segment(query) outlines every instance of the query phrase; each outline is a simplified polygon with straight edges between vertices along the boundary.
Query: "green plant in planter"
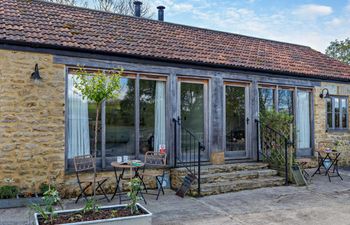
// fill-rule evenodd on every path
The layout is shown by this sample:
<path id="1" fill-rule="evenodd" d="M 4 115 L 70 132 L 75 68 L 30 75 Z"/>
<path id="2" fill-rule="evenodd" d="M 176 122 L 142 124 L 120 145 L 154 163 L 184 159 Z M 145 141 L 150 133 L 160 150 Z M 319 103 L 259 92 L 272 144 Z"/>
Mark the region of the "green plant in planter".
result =
<path id="1" fill-rule="evenodd" d="M 59 194 L 59 192 L 54 188 L 49 186 L 49 190 L 47 190 L 42 198 L 43 202 L 44 202 L 44 206 L 40 206 L 39 204 L 32 204 L 31 207 L 34 210 L 44 219 L 44 223 L 49 224 L 54 224 L 55 219 L 57 218 L 57 214 L 53 211 L 55 211 L 55 205 L 59 205 L 62 210 L 63 208 Z"/>
<path id="2" fill-rule="evenodd" d="M 129 186 L 130 190 L 127 194 L 130 199 L 130 203 L 128 205 L 128 209 L 129 207 L 132 215 L 133 215 L 139 212 L 138 208 L 136 204 L 139 199 L 140 201 L 140 196 L 139 198 L 138 194 L 141 190 L 141 180 L 138 178 L 134 178 L 129 182 Z"/>
<path id="3" fill-rule="evenodd" d="M 41 183 L 39 187 L 40 193 L 43 194 L 49 190 L 50 188 L 51 185 L 51 188 L 56 189 L 56 187 L 54 185 L 46 183 Z"/>
<path id="4" fill-rule="evenodd" d="M 84 214 L 92 212 L 97 212 L 99 210 L 99 206 L 97 205 L 96 204 L 96 200 L 94 199 L 91 199 L 87 200 L 84 207 L 82 211 L 83 213 Z"/>
<path id="5" fill-rule="evenodd" d="M 0 199 L 3 199 L 16 198 L 16 197 L 19 193 L 19 191 L 17 187 L 13 185 L 14 181 L 12 178 L 4 178 L 4 183 L 6 183 L 6 185 L 0 187 Z"/>
<path id="6" fill-rule="evenodd" d="M 5 186 L 1 186 L 0 189 L 0 199 L 5 199 L 16 198 L 17 194 L 19 193 L 18 188 L 16 186 L 6 185 Z"/>

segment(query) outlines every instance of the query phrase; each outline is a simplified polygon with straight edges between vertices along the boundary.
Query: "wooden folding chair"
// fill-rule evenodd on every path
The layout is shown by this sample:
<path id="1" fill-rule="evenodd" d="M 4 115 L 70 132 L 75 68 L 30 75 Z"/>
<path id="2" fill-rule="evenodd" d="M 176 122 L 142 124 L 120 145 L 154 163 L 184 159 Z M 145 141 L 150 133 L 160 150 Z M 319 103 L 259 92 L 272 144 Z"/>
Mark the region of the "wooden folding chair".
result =
<path id="1" fill-rule="evenodd" d="M 80 193 L 77 198 L 75 202 L 76 203 L 78 202 L 81 197 L 82 197 L 86 200 L 87 200 L 87 196 L 86 192 L 88 188 L 92 186 L 94 181 L 94 176 L 93 174 L 83 178 L 81 176 L 82 173 L 91 172 L 93 173 L 95 169 L 96 165 L 95 161 L 92 155 L 85 155 L 81 156 L 78 156 L 74 157 L 74 165 L 77 178 L 77 181 L 80 189 Z M 106 194 L 106 193 L 102 187 L 102 185 L 109 179 L 107 178 L 98 178 L 96 173 L 96 185 L 97 185 L 95 189 L 97 191 L 99 190 L 103 193 L 104 197 L 103 199 L 106 198 L 108 202 L 110 201 Z"/>
<path id="2" fill-rule="evenodd" d="M 146 194 L 152 195 L 156 195 L 157 197 L 156 199 L 158 200 L 161 191 L 164 196 L 164 190 L 162 185 L 164 180 L 165 174 L 166 164 L 167 154 L 158 152 L 149 151 L 145 153 L 145 157 L 143 171 L 139 173 Z M 151 177 L 155 178 L 158 188 L 158 190 L 156 194 L 150 193 L 149 194 L 146 186 L 144 182 L 144 177 Z M 157 169 L 156 171 L 152 172 L 147 171 L 147 169 Z"/>

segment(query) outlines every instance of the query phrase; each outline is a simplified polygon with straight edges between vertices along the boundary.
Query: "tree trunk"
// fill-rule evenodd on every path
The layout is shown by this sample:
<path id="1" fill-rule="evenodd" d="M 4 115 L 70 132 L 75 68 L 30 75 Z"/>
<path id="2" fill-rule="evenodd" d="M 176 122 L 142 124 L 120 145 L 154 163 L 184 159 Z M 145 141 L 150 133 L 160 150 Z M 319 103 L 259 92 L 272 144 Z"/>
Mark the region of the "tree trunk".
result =
<path id="1" fill-rule="evenodd" d="M 97 151 L 98 133 L 99 115 L 100 107 L 100 103 L 96 103 L 96 114 L 95 131 L 94 149 L 93 156 L 95 165 L 94 168 L 94 173 L 93 190 L 93 199 L 94 203 L 93 208 L 95 208 L 96 190 L 96 173 L 97 175 L 96 166 Z"/>

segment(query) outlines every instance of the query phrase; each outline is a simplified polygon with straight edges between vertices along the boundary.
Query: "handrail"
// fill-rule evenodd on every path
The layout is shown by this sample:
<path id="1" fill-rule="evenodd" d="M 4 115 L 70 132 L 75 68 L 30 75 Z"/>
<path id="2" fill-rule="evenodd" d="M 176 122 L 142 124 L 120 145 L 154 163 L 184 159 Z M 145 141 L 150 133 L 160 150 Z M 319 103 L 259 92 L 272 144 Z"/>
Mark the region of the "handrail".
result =
<path id="1" fill-rule="evenodd" d="M 260 121 L 257 119 L 255 119 L 255 122 L 263 125 L 267 128 L 283 137 L 288 140 L 288 141 L 290 144 L 294 143 L 290 141 L 288 137 L 287 137 L 282 133 L 278 131 L 277 131 L 269 126 L 265 124 L 264 124 Z"/>
<path id="2" fill-rule="evenodd" d="M 256 119 L 255 120 L 257 127 L 256 126 L 257 134 L 257 150 L 258 148 L 257 155 L 257 160 L 260 161 L 260 154 L 268 160 L 270 160 L 271 156 L 271 149 L 266 149 L 261 145 L 266 144 L 266 143 L 262 141 L 264 137 L 260 134 L 262 133 L 265 134 L 265 132 L 262 132 L 262 128 L 266 128 L 269 132 L 270 136 L 274 136 L 273 142 L 278 142 L 278 138 L 281 137 L 284 143 L 281 147 L 282 148 L 279 153 L 283 154 L 284 160 L 285 183 L 285 185 L 288 185 L 289 181 L 288 180 L 288 174 L 289 170 L 288 161 L 288 147 L 289 145 L 293 145 L 293 142 L 288 139 L 285 135 L 278 131 L 277 131 L 269 126 Z M 271 146 L 275 143 L 269 143 L 268 142 L 267 147 Z"/>
<path id="3" fill-rule="evenodd" d="M 205 150 L 205 147 L 192 131 L 182 125 L 179 118 L 177 119 L 173 118 L 174 128 L 174 167 L 177 167 L 180 163 L 182 167 L 185 167 L 190 174 L 197 178 L 197 186 L 198 196 L 200 196 L 200 181 L 201 159 L 201 152 Z M 186 150 L 186 154 L 181 153 L 179 156 L 177 144 L 179 140 L 178 136 L 179 128 L 181 133 L 181 138 L 185 139 L 184 141 L 189 141 L 189 147 L 186 145 L 184 150 Z"/>

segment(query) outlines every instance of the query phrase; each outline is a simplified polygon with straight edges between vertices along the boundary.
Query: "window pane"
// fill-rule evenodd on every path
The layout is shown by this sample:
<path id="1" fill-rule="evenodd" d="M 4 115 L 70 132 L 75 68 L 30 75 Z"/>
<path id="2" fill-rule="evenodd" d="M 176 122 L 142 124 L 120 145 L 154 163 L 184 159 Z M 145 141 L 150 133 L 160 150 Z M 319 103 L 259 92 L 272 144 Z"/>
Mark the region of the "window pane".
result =
<path id="1" fill-rule="evenodd" d="M 245 116 L 245 87 L 240 87 L 226 86 L 226 151 L 244 151 L 246 142 L 245 139 L 246 126 L 245 125 L 246 121 Z"/>
<path id="2" fill-rule="evenodd" d="M 191 83 L 187 83 L 183 82 L 181 85 L 181 91 L 180 96 L 181 104 L 180 108 L 181 112 L 181 120 L 182 124 L 185 128 L 189 130 L 203 143 L 204 137 L 204 84 Z M 193 142 L 184 131 L 181 135 L 181 150 L 184 155 L 185 153 L 193 148 Z"/>
<path id="3" fill-rule="evenodd" d="M 159 145 L 165 145 L 165 82 L 161 81 L 147 80 L 140 80 L 140 145 L 140 153 L 143 154 L 148 151 L 155 151 L 159 150 Z"/>
<path id="4" fill-rule="evenodd" d="M 347 114 L 347 102 L 346 101 L 347 99 L 342 98 L 341 101 L 341 108 L 342 114 Z"/>
<path id="5" fill-rule="evenodd" d="M 96 104 L 90 101 L 88 103 L 89 127 L 90 147 L 90 153 L 93 154 L 94 154 L 95 147 L 94 143 L 95 139 L 96 113 Z M 97 157 L 101 157 L 101 142 L 102 127 L 101 118 L 101 109 L 100 109 L 99 113 L 98 130 L 98 134 L 97 132 L 98 137 L 97 142 Z"/>
<path id="6" fill-rule="evenodd" d="M 332 113 L 332 101 L 329 97 L 327 100 L 326 98 L 327 109 L 327 113 Z"/>
<path id="7" fill-rule="evenodd" d="M 342 128 L 347 128 L 347 116 L 348 112 L 347 107 L 347 99 L 343 98 L 341 100 L 341 106 L 342 118 L 341 122 L 342 120 L 341 124 L 342 122 Z"/>
<path id="8" fill-rule="evenodd" d="M 69 74 L 68 77 L 67 87 L 68 103 L 68 142 L 67 144 L 68 152 L 67 156 L 70 160 L 76 156 L 90 154 L 94 148 L 94 138 L 95 116 L 96 115 L 95 108 L 96 108 L 95 104 L 89 103 L 87 99 L 83 99 L 82 95 L 78 89 L 74 88 L 74 80 L 78 81 L 77 80 L 77 76 Z M 101 130 L 99 129 L 98 152 L 100 156 L 101 142 Z"/>
<path id="9" fill-rule="evenodd" d="M 106 103 L 106 157 L 126 155 L 135 155 L 135 126 L 134 122 L 135 114 L 135 80 L 133 79 L 123 77 L 121 80 L 122 88 L 118 97 L 119 98 L 108 100 Z"/>
<path id="10" fill-rule="evenodd" d="M 332 121 L 332 113 L 327 113 L 327 128 L 331 128 L 332 129 L 333 128 Z"/>
<path id="11" fill-rule="evenodd" d="M 334 111 L 335 113 L 339 113 L 340 111 L 340 105 L 339 98 L 334 98 Z"/>
<path id="12" fill-rule="evenodd" d="M 342 128 L 347 128 L 347 118 L 346 114 L 342 114 Z"/>
<path id="13" fill-rule="evenodd" d="M 298 143 L 298 148 L 310 148 L 310 101 L 309 92 L 303 91 L 298 91 L 297 94 L 297 122 L 296 120 Z"/>
<path id="14" fill-rule="evenodd" d="M 339 113 L 335 113 L 335 128 L 340 128 L 340 117 L 339 119 L 340 115 Z"/>
<path id="15" fill-rule="evenodd" d="M 274 89 L 260 88 L 259 89 L 259 104 L 260 112 L 264 112 L 265 111 L 274 109 Z"/>
<path id="16" fill-rule="evenodd" d="M 290 114 L 288 115 L 293 115 L 293 91 L 287 90 L 278 90 L 278 111 L 280 112 L 284 112 Z"/>

